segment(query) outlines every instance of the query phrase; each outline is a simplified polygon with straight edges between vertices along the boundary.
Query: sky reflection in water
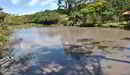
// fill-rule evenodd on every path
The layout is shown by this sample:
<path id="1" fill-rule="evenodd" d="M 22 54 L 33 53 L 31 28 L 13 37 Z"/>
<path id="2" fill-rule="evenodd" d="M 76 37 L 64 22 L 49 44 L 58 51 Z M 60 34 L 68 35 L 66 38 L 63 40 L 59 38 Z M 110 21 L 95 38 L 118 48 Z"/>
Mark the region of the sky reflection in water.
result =
<path id="1" fill-rule="evenodd" d="M 12 35 L 12 41 L 13 39 L 16 43 L 12 45 L 12 49 L 11 56 L 13 56 L 16 61 L 8 68 L 8 72 L 5 73 L 5 75 L 101 75 L 101 70 L 100 59 L 92 57 L 87 57 L 83 55 L 69 53 L 65 51 L 64 52 L 64 48 L 62 38 L 60 35 L 51 35 L 45 31 L 42 35 L 39 33 L 39 29 L 37 28 L 30 28 L 32 29 L 28 29 L 17 31 Z"/>

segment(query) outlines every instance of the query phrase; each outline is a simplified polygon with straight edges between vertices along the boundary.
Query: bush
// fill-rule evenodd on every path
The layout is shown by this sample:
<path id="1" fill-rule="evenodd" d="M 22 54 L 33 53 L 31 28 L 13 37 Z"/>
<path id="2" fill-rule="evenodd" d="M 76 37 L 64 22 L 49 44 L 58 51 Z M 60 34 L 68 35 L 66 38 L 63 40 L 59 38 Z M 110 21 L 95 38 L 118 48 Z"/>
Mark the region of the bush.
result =
<path id="1" fill-rule="evenodd" d="M 44 24 L 48 25 L 55 24 L 66 24 L 67 20 L 68 20 L 67 15 L 62 14 L 55 12 L 40 12 L 38 13 L 37 13 L 33 15 L 32 16 L 32 21 L 33 23 Z"/>
<path id="2" fill-rule="evenodd" d="M 26 22 L 24 20 L 26 19 L 20 16 L 14 16 L 8 15 L 7 17 L 6 15 L 4 22 L 6 23 L 4 24 L 11 25 L 17 25 L 24 24 Z"/>

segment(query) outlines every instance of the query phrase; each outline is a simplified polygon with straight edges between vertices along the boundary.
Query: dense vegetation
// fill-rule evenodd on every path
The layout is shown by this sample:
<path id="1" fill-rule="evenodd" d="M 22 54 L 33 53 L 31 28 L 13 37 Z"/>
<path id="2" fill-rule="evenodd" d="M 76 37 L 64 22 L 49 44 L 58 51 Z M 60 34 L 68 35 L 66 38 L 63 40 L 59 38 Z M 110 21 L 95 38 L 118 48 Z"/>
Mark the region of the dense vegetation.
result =
<path id="1" fill-rule="evenodd" d="M 1 24 L 14 25 L 26 24 L 31 23 L 37 24 L 50 25 L 55 24 L 60 25 L 77 26 L 98 26 L 115 27 L 124 27 L 121 25 L 126 23 L 124 17 L 123 18 L 122 13 L 128 10 L 129 10 L 130 6 L 130 0 L 97 0 L 93 0 L 89 2 L 87 1 L 89 0 L 58 0 L 58 5 L 60 7 L 56 10 L 49 10 L 38 12 L 34 14 L 30 15 L 26 15 L 20 16 L 12 15 L 5 13 L 1 13 L 0 16 L 1 20 Z"/>
<path id="2" fill-rule="evenodd" d="M 84 3 L 88 0 L 79 0 L 81 1 L 77 0 L 59 0 L 59 9 L 61 8 L 66 10 L 63 11 L 67 13 L 69 17 L 69 21 L 73 22 L 72 23 L 68 25 L 73 25 L 88 26 L 98 25 L 99 26 L 106 24 L 110 26 L 112 26 L 108 23 L 116 23 L 117 27 L 119 24 L 117 23 L 120 23 L 124 21 L 124 16 L 123 18 L 122 13 L 128 10 L 129 10 L 130 6 L 130 0 L 96 0 L 96 2 Z"/>

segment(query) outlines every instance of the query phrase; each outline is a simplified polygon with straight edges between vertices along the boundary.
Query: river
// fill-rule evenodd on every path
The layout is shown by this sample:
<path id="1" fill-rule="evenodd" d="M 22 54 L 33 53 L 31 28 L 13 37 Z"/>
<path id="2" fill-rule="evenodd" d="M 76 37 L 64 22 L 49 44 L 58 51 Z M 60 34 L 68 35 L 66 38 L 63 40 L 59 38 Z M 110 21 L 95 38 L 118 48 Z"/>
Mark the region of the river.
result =
<path id="1" fill-rule="evenodd" d="M 125 38 L 122 37 L 126 37 L 130 37 L 125 33 L 124 32 L 126 31 L 118 31 L 124 36 L 120 36 L 118 39 L 122 38 L 126 40 L 115 40 L 117 37 L 117 34 L 115 29 L 114 35 L 109 33 L 108 34 L 115 36 L 115 37 L 111 38 L 111 40 L 107 37 L 103 35 L 108 35 L 103 32 L 102 37 L 106 38 L 101 40 L 102 39 L 98 36 L 102 34 L 96 35 L 95 33 L 99 33 L 98 29 L 93 35 L 92 33 L 93 32 L 93 28 L 90 36 L 90 32 L 86 31 L 86 29 L 82 28 L 81 27 L 82 31 L 78 29 L 70 29 L 66 28 L 63 30 L 59 28 L 29 28 L 27 29 L 14 30 L 14 31 L 10 37 L 10 42 L 9 55 L 2 60 L 6 60 L 8 61 L 4 61 L 3 65 L 1 65 L 0 72 L 4 75 L 126 75 L 130 74 L 128 70 L 130 70 L 129 47 L 129 40 Z M 85 46 L 86 53 L 82 53 L 82 47 L 80 48 L 76 45 L 80 46 L 80 44 Z M 69 50 L 65 48 L 66 43 L 68 45 L 73 45 L 73 47 L 69 48 Z M 87 53 L 88 49 L 92 50 L 92 53 L 88 54 Z M 112 49 L 112 51 L 108 52 L 108 50 L 102 50 L 104 49 Z M 88 35 L 87 37 L 82 34 Z M 103 29 L 104 30 L 99 30 L 101 31 L 105 30 Z M 100 47 L 99 45 L 100 42 Z M 78 50 L 80 51 L 75 51 Z"/>

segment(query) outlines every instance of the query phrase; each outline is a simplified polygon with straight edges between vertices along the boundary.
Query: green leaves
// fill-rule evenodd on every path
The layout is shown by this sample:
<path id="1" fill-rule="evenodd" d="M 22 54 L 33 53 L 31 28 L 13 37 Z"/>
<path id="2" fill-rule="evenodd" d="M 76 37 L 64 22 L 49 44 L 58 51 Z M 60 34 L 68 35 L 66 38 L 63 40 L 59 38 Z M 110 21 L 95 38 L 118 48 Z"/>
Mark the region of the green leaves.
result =
<path id="1" fill-rule="evenodd" d="M 113 13 L 116 11 L 112 8 L 110 8 L 105 10 L 102 12 L 103 17 L 104 16 L 112 16 L 116 13 Z"/>
<path id="2" fill-rule="evenodd" d="M 68 21 L 68 19 L 67 15 L 58 13 L 59 12 L 52 11 L 50 12 L 40 12 L 33 15 L 32 20 L 33 23 L 46 24 L 48 25 L 53 24 L 57 24 L 63 22 L 65 22 L 67 19 Z"/>

